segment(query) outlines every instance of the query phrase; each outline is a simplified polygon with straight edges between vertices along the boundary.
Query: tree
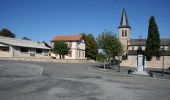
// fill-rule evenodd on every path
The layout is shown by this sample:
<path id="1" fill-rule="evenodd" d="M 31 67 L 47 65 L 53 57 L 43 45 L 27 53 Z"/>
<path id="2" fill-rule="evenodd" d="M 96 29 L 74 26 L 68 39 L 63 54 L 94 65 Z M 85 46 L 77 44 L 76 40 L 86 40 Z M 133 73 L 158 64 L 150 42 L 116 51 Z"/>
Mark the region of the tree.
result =
<path id="1" fill-rule="evenodd" d="M 31 40 L 31 39 L 27 37 L 24 37 L 21 39 L 26 40 Z"/>
<path id="2" fill-rule="evenodd" d="M 106 56 L 107 57 L 108 57 L 110 62 L 111 62 L 110 58 L 113 57 L 114 60 L 115 56 L 122 56 L 123 54 L 123 47 L 121 43 L 116 37 L 116 35 L 112 35 L 114 34 L 110 31 L 106 31 L 106 29 L 103 33 L 99 34 L 98 38 L 97 36 L 97 41 L 99 48 L 103 50 L 103 51 Z"/>
<path id="3" fill-rule="evenodd" d="M 101 52 L 100 51 L 97 55 L 97 61 L 102 62 L 104 62 L 105 58 L 105 54 L 104 54 Z"/>
<path id="4" fill-rule="evenodd" d="M 160 37 L 157 24 L 156 24 L 154 16 L 151 16 L 150 20 L 149 21 L 148 35 L 146 43 L 145 56 L 146 54 L 146 60 L 149 61 L 151 60 L 153 56 L 160 57 L 160 50 L 159 52 L 160 46 Z"/>
<path id="5" fill-rule="evenodd" d="M 0 36 L 8 37 L 15 38 L 15 34 L 13 33 L 9 30 L 4 28 L 4 30 L 3 28 L 0 32 Z"/>
<path id="6" fill-rule="evenodd" d="M 93 34 L 90 33 L 86 35 L 84 33 L 85 44 L 86 42 L 86 49 L 85 47 L 86 54 L 85 54 L 87 58 L 87 59 L 91 59 L 96 60 L 96 59 L 98 52 L 97 43 L 93 35 Z"/>
<path id="7" fill-rule="evenodd" d="M 54 41 L 54 47 L 52 48 L 52 52 L 57 53 L 55 54 L 59 54 L 61 60 L 62 57 L 63 59 L 65 54 L 66 55 L 70 53 L 70 49 L 68 45 L 67 46 L 66 42 L 62 41 Z"/>

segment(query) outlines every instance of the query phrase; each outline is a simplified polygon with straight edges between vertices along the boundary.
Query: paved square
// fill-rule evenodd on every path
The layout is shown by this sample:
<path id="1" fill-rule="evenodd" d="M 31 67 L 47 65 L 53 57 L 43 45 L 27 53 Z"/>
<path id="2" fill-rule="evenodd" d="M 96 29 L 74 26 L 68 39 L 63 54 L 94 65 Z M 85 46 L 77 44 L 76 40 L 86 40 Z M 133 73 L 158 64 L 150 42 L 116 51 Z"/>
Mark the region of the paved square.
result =
<path id="1" fill-rule="evenodd" d="M 87 69 L 90 67 L 97 66 L 100 64 L 66 64 L 46 63 L 24 62 L 4 61 L 0 61 L 0 73 L 1 77 L 0 78 L 0 100 L 162 100 L 170 100 L 170 81 L 150 78 L 145 78 L 139 77 L 118 75 L 116 74 L 104 73 L 91 70 Z M 23 74 L 22 72 L 23 69 Z"/>

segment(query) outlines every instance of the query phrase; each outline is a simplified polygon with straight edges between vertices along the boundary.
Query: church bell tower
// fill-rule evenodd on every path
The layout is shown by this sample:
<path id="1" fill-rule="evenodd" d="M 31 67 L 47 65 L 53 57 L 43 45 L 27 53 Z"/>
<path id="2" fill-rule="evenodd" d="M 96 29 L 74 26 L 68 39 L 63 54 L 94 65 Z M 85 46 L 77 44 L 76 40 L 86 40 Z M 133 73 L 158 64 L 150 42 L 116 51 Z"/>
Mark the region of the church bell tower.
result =
<path id="1" fill-rule="evenodd" d="M 130 42 L 130 38 L 131 28 L 128 22 L 128 20 L 125 8 L 123 8 L 122 17 L 121 15 L 121 20 L 120 24 L 118 28 L 119 35 L 119 39 L 121 42 L 123 44 L 125 53 L 123 54 L 126 54 L 128 49 L 127 47 Z"/>

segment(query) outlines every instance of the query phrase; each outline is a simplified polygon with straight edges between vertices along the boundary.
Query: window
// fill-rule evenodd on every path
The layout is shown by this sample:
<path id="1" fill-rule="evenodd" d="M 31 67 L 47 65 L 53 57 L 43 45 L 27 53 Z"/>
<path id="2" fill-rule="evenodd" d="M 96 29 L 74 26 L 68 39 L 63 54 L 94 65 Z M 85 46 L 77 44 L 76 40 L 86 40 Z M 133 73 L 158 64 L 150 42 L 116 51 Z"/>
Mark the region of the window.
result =
<path id="1" fill-rule="evenodd" d="M 125 30 L 125 37 L 127 37 L 127 30 Z"/>
<path id="2" fill-rule="evenodd" d="M 82 57 L 84 57 L 84 50 L 82 53 Z"/>
<path id="3" fill-rule="evenodd" d="M 81 57 L 81 51 L 79 49 L 79 57 Z"/>
<path id="4" fill-rule="evenodd" d="M 69 42 L 69 46 L 71 49 L 72 45 L 72 42 Z"/>
<path id="5" fill-rule="evenodd" d="M 72 57 L 72 51 L 70 51 L 69 56 L 70 57 Z"/>
<path id="6" fill-rule="evenodd" d="M 124 30 L 122 30 L 122 37 L 124 37 Z"/>
<path id="7" fill-rule="evenodd" d="M 42 53 L 42 49 L 36 49 L 36 53 Z"/>
<path id="8" fill-rule="evenodd" d="M 9 47 L 1 46 L 0 47 L 0 51 L 9 51 Z"/>
<path id="9" fill-rule="evenodd" d="M 20 51 L 23 52 L 28 52 L 28 48 L 22 47 L 21 47 Z"/>

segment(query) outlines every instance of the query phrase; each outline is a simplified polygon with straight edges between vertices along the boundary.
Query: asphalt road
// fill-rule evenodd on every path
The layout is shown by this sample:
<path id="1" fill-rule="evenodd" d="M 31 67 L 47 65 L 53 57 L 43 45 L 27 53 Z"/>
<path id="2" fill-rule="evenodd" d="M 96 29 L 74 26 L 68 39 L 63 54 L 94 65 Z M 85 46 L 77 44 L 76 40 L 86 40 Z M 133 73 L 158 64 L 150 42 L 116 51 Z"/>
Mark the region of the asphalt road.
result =
<path id="1" fill-rule="evenodd" d="M 0 73 L 4 73 L 0 75 L 0 100 L 162 100 L 170 100 L 170 81 L 150 78 L 136 77 L 132 76 L 132 77 L 128 76 L 113 74 L 94 71 L 87 68 L 100 65 L 101 64 L 66 64 L 46 63 L 24 62 L 4 61 L 0 61 Z M 22 74 L 26 72 L 26 75 Z"/>

